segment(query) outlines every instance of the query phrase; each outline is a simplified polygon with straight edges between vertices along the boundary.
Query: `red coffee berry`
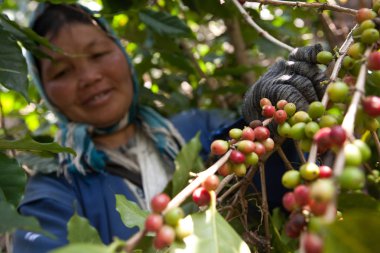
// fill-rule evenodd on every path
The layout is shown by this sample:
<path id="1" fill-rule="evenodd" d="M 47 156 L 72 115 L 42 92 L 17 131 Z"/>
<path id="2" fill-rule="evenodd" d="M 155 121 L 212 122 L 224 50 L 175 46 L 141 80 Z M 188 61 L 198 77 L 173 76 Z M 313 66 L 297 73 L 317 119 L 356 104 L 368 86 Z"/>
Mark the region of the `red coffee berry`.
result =
<path id="1" fill-rule="evenodd" d="M 206 178 L 206 179 L 202 184 L 203 187 L 208 191 L 212 191 L 216 190 L 219 185 L 220 181 L 218 176 L 214 175 L 210 175 L 210 176 Z"/>
<path id="2" fill-rule="evenodd" d="M 163 217 L 159 214 L 152 213 L 146 218 L 145 225 L 145 229 L 150 232 L 156 232 L 162 227 L 163 223 Z"/>
<path id="3" fill-rule="evenodd" d="M 255 135 L 254 130 L 250 127 L 244 127 L 242 131 L 241 138 L 241 139 L 253 141 L 255 140 Z"/>
<path id="4" fill-rule="evenodd" d="M 266 149 L 264 145 L 265 144 L 263 144 L 259 142 L 254 142 L 255 144 L 255 149 L 254 151 L 259 157 L 265 154 L 266 153 Z"/>
<path id="5" fill-rule="evenodd" d="M 294 190 L 294 195 L 296 203 L 300 206 L 303 206 L 309 203 L 309 199 L 310 191 L 309 187 L 305 185 L 298 185 Z"/>
<path id="6" fill-rule="evenodd" d="M 193 191 L 192 198 L 196 205 L 197 204 L 199 206 L 204 206 L 209 204 L 211 199 L 211 195 L 210 195 L 209 191 L 205 190 L 207 189 L 203 187 L 199 187 Z"/>
<path id="7" fill-rule="evenodd" d="M 293 192 L 288 192 L 284 194 L 282 198 L 282 203 L 284 207 L 287 211 L 291 212 L 297 208 L 297 205 L 294 194 Z"/>
<path id="8" fill-rule="evenodd" d="M 326 127 L 319 129 L 317 133 L 314 135 L 313 139 L 316 143 L 318 147 L 318 151 L 321 153 L 325 152 L 327 150 L 331 147 L 331 141 L 330 136 L 331 128 L 327 127 Z"/>
<path id="9" fill-rule="evenodd" d="M 262 109 L 262 116 L 266 117 L 264 118 L 269 118 L 273 117 L 274 114 L 276 110 L 274 106 L 270 105 L 264 105 Z"/>
<path id="10" fill-rule="evenodd" d="M 330 137 L 331 142 L 339 147 L 343 145 L 346 140 L 347 136 L 345 129 L 342 126 L 338 125 L 337 125 L 332 127 L 329 135 Z"/>
<path id="11" fill-rule="evenodd" d="M 376 51 L 373 51 L 368 57 L 367 61 L 367 65 L 368 69 L 373 70 L 380 70 L 380 52 Z"/>
<path id="12" fill-rule="evenodd" d="M 322 165 L 320 166 L 319 167 L 319 178 L 330 178 L 332 176 L 332 172 L 333 172 L 331 168 L 332 167 L 330 167 L 326 165 Z"/>
<path id="13" fill-rule="evenodd" d="M 254 131 L 256 140 L 261 141 L 262 141 L 270 137 L 270 132 L 268 128 L 263 126 L 259 126 L 254 129 Z"/>
<path id="14" fill-rule="evenodd" d="M 154 240 L 154 245 L 156 249 L 161 249 L 168 246 L 174 241 L 175 237 L 175 232 L 174 228 L 168 225 L 163 225 L 159 231 L 158 231 Z"/>
<path id="15" fill-rule="evenodd" d="M 310 233 L 306 233 L 304 239 L 304 245 L 305 253 L 322 253 L 323 251 L 323 241 L 321 237 L 315 234 Z"/>
<path id="16" fill-rule="evenodd" d="M 153 212 L 157 213 L 161 213 L 167 206 L 170 201 L 170 197 L 166 194 L 164 192 L 153 197 L 151 201 L 151 207 L 153 211 Z"/>
<path id="17" fill-rule="evenodd" d="M 273 118 L 274 116 L 274 120 L 277 124 L 281 124 L 284 123 L 287 119 L 287 114 L 285 110 L 280 109 L 275 112 Z"/>
<path id="18" fill-rule="evenodd" d="M 280 100 L 276 103 L 276 107 L 279 111 L 280 110 L 284 109 L 285 106 L 288 102 L 285 100 Z"/>
<path id="19" fill-rule="evenodd" d="M 233 163 L 237 164 L 242 163 L 245 161 L 245 155 L 241 152 L 237 150 L 232 150 L 230 155 L 229 160 Z"/>
<path id="20" fill-rule="evenodd" d="M 264 145 L 266 152 L 272 151 L 274 148 L 275 144 L 273 139 L 272 138 L 268 138 L 264 140 L 261 143 Z"/>
<path id="21" fill-rule="evenodd" d="M 364 112 L 370 116 L 373 117 L 379 117 L 380 115 L 380 97 L 376 96 L 367 96 L 362 100 L 362 104 Z"/>

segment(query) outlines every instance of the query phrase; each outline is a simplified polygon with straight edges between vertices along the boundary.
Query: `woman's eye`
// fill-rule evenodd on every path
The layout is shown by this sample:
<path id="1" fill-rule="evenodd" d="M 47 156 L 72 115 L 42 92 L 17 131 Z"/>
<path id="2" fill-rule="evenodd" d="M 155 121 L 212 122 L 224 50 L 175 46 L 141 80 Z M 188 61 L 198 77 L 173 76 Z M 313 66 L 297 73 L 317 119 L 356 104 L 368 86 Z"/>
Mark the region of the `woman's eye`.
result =
<path id="1" fill-rule="evenodd" d="M 59 71 L 53 75 L 53 79 L 58 79 L 63 77 L 67 74 L 69 70 L 66 68 L 67 69 L 63 69 Z"/>
<path id="2" fill-rule="evenodd" d="M 102 51 L 104 52 L 95 53 L 90 56 L 94 59 L 99 58 L 108 54 L 108 51 Z"/>

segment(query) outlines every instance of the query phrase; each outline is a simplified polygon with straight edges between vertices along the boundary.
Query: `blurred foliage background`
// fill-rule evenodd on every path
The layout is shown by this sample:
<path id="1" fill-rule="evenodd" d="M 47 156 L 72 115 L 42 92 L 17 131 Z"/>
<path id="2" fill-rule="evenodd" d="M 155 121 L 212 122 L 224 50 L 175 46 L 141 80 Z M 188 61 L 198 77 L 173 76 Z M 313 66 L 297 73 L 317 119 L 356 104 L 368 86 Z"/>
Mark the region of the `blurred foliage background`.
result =
<path id="1" fill-rule="evenodd" d="M 85 0 L 81 1 L 69 0 L 52 0 L 57 3 L 79 2 L 98 12 L 107 19 L 121 38 L 134 63 L 139 78 L 141 102 L 152 106 L 165 115 L 169 116 L 194 107 L 208 109 L 219 108 L 238 115 L 243 94 L 278 57 L 287 57 L 288 51 L 278 47 L 264 38 L 244 20 L 243 16 L 231 1 L 207 0 Z M 28 74 L 24 55 L 25 49 L 37 51 L 38 43 L 47 43 L 27 29 L 28 21 L 39 1 L 17 0 L 2 0 L 0 4 L 0 139 L 2 152 L 0 154 L 0 201 L 0 217 L 7 221 L 0 226 L 0 234 L 11 232 L 16 228 L 25 226 L 38 228 L 34 220 L 24 220 L 17 216 L 15 209 L 22 195 L 26 177 L 19 162 L 14 158 L 12 148 L 16 146 L 8 141 L 19 140 L 18 146 L 34 147 L 40 152 L 52 151 L 51 146 L 37 145 L 29 136 L 39 143 L 52 142 L 56 128 L 54 115 L 45 108 Z M 321 43 L 325 49 L 330 50 L 341 45 L 354 23 L 354 18 L 350 14 L 311 9 L 261 5 L 253 1 L 246 1 L 244 7 L 255 22 L 273 36 L 292 47 L 298 47 L 316 43 Z M 369 0 L 348 1 L 330 0 L 312 1 L 313 2 L 336 4 L 356 9 L 369 5 Z M 9 236 L 1 237 L 0 248 L 4 248 L 9 242 Z"/>

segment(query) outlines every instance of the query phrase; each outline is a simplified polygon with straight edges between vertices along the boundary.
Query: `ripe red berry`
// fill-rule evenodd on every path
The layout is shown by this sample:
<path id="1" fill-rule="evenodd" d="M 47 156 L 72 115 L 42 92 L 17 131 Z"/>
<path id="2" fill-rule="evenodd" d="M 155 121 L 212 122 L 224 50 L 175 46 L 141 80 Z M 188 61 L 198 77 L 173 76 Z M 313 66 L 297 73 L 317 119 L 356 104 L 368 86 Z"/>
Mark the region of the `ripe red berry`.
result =
<path id="1" fill-rule="evenodd" d="M 300 206 L 303 206 L 309 203 L 309 197 L 310 191 L 308 186 L 304 185 L 298 185 L 294 190 L 294 195 L 296 203 Z"/>
<path id="2" fill-rule="evenodd" d="M 268 128 L 263 126 L 259 126 L 254 129 L 254 131 L 256 140 L 261 141 L 262 141 L 270 137 L 270 132 Z"/>
<path id="3" fill-rule="evenodd" d="M 152 213 L 146 218 L 145 225 L 145 229 L 150 232 L 156 232 L 162 227 L 163 223 L 163 217 L 159 214 Z"/>
<path id="4" fill-rule="evenodd" d="M 329 135 L 330 137 L 331 142 L 336 145 L 340 147 L 343 145 L 346 140 L 347 136 L 345 129 L 341 126 L 339 125 L 337 125 L 332 127 Z"/>
<path id="5" fill-rule="evenodd" d="M 196 205 L 197 204 L 199 206 L 204 206 L 209 204 L 211 199 L 211 195 L 210 195 L 209 191 L 205 190 L 207 189 L 203 187 L 199 187 L 193 191 L 192 198 Z"/>
<path id="6" fill-rule="evenodd" d="M 287 211 L 291 212 L 297 208 L 297 205 L 294 194 L 293 192 L 288 192 L 284 194 L 282 198 L 282 203 L 284 207 Z"/>
<path id="7" fill-rule="evenodd" d="M 380 52 L 376 51 L 373 51 L 368 57 L 367 62 L 367 66 L 369 70 L 380 70 Z"/>
<path id="8" fill-rule="evenodd" d="M 331 168 L 332 167 L 330 167 L 326 165 L 322 165 L 320 166 L 319 167 L 319 178 L 330 178 L 332 176 L 332 172 L 333 172 Z"/>
<path id="9" fill-rule="evenodd" d="M 310 233 L 306 233 L 304 239 L 304 245 L 305 253 L 322 253 L 323 251 L 323 241 L 321 237 L 315 234 Z"/>
<path id="10" fill-rule="evenodd" d="M 174 241 L 175 237 L 175 232 L 174 228 L 168 225 L 163 225 L 159 231 L 158 231 L 154 240 L 154 245 L 156 249 L 161 249 L 167 246 L 168 246 Z"/>
<path id="11" fill-rule="evenodd" d="M 275 112 L 273 118 L 274 116 L 274 120 L 277 124 L 281 124 L 284 123 L 287 119 L 287 114 L 285 110 L 280 109 Z"/>
<path id="12" fill-rule="evenodd" d="M 245 155 L 241 152 L 237 150 L 232 150 L 230 155 L 229 159 L 232 163 L 239 164 L 244 162 L 245 160 Z"/>
<path id="13" fill-rule="evenodd" d="M 380 115 L 380 97 L 376 96 L 367 96 L 362 100 L 362 104 L 364 112 L 370 116 L 373 117 L 379 117 Z"/>
<path id="14" fill-rule="evenodd" d="M 250 127 L 244 127 L 242 131 L 241 137 L 242 139 L 247 140 L 254 141 L 255 139 L 255 135 L 254 130 Z"/>
<path id="15" fill-rule="evenodd" d="M 153 211 L 153 212 L 157 213 L 161 213 L 167 206 L 170 201 L 170 197 L 166 194 L 164 192 L 153 197 L 151 201 L 151 207 Z"/>
<path id="16" fill-rule="evenodd" d="M 276 104 L 276 108 L 279 110 L 284 109 L 285 106 L 288 102 L 285 100 L 279 100 Z"/>
<path id="17" fill-rule="evenodd" d="M 255 149 L 254 151 L 259 157 L 265 154 L 266 152 L 266 147 L 264 146 L 265 145 L 259 142 L 254 142 L 255 144 Z"/>
<path id="18" fill-rule="evenodd" d="M 319 129 L 317 133 L 314 135 L 313 139 L 316 143 L 318 147 L 318 151 L 321 153 L 322 153 L 328 150 L 331 146 L 331 141 L 330 136 L 331 128 L 327 127 L 326 127 Z"/>
<path id="19" fill-rule="evenodd" d="M 266 117 L 264 118 L 269 118 L 273 117 L 274 114 L 276 110 L 274 106 L 270 105 L 264 105 L 262 109 L 262 116 Z"/>
<path id="20" fill-rule="evenodd" d="M 325 214 L 327 209 L 328 203 L 329 202 L 319 202 L 311 198 L 309 203 L 310 211 L 316 216 L 320 216 Z"/>
<path id="21" fill-rule="evenodd" d="M 214 175 L 210 175 L 210 176 L 206 178 L 206 179 L 202 184 L 203 187 L 208 191 L 212 191 L 216 190 L 219 185 L 220 181 L 218 176 Z"/>
<path id="22" fill-rule="evenodd" d="M 215 155 L 223 155 L 228 151 L 229 145 L 227 141 L 223 140 L 214 140 L 211 144 L 210 150 L 211 148 L 211 153 Z"/>

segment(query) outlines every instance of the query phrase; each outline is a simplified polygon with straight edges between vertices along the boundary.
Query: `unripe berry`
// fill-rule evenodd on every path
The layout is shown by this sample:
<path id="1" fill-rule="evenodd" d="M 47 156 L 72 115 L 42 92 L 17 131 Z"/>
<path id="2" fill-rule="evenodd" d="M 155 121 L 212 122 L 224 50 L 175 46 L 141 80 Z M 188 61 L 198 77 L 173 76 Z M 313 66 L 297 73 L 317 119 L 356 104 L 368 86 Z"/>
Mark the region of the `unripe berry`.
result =
<path id="1" fill-rule="evenodd" d="M 293 189 L 294 188 L 298 185 L 299 185 L 301 181 L 301 177 L 299 171 L 295 170 L 289 170 L 284 173 L 282 177 L 282 182 L 283 186 L 289 189 Z"/>
<path id="2" fill-rule="evenodd" d="M 284 109 L 286 112 L 288 116 L 289 117 L 293 116 L 296 111 L 296 109 L 297 109 L 295 104 L 293 103 L 287 103 L 284 107 Z"/>
<path id="3" fill-rule="evenodd" d="M 363 171 L 357 167 L 349 166 L 350 167 L 345 167 L 342 173 L 339 178 L 339 182 L 342 189 L 349 190 L 358 190 L 363 188 L 365 183 L 365 175 Z"/>
<path id="4" fill-rule="evenodd" d="M 333 83 L 332 83 L 328 86 L 326 91 L 328 94 L 331 101 L 336 102 L 345 102 L 346 98 L 347 99 L 349 92 L 349 90 L 348 85 L 341 81 L 337 81 Z"/>
<path id="5" fill-rule="evenodd" d="M 301 177 L 305 179 L 310 181 L 316 179 L 319 175 L 319 166 L 314 163 L 308 162 L 307 162 L 300 167 L 300 171 Z"/>
<path id="6" fill-rule="evenodd" d="M 228 151 L 229 147 L 229 145 L 227 141 L 223 140 L 214 140 L 211 144 L 210 150 L 211 148 L 211 153 L 215 155 L 223 155 Z"/>
<path id="7" fill-rule="evenodd" d="M 255 148 L 255 143 L 253 141 L 247 140 L 242 140 L 236 143 L 237 150 L 245 154 L 250 154 L 248 153 L 254 152 Z"/>
<path id="8" fill-rule="evenodd" d="M 267 98 L 263 98 L 261 99 L 260 100 L 260 105 L 262 109 L 265 105 L 272 105 L 271 101 Z"/>
<path id="9" fill-rule="evenodd" d="M 164 219 L 165 223 L 171 226 L 176 226 L 180 219 L 182 219 L 184 216 L 184 211 L 179 207 L 175 207 L 167 211 L 164 215 Z"/>
<path id="10" fill-rule="evenodd" d="M 225 177 L 232 173 L 233 172 L 231 163 L 229 162 L 224 163 L 220 168 L 219 166 L 218 173 L 218 174 L 224 177 Z"/>
<path id="11" fill-rule="evenodd" d="M 276 105 L 276 107 L 279 111 L 280 110 L 284 109 L 284 107 L 288 102 L 285 100 L 279 100 Z"/>
<path id="12" fill-rule="evenodd" d="M 351 143 L 349 143 L 344 146 L 345 165 L 348 166 L 357 166 L 361 165 L 362 161 L 362 157 L 360 149 L 358 147 Z"/>
<path id="13" fill-rule="evenodd" d="M 230 139 L 231 138 L 237 140 L 239 140 L 240 139 L 242 134 L 242 130 L 238 128 L 232 128 L 229 132 Z"/>
<path id="14" fill-rule="evenodd" d="M 239 164 L 233 164 L 233 172 L 236 176 L 241 177 L 245 176 L 246 175 L 247 169 L 246 165 L 243 163 Z"/>
<path id="15" fill-rule="evenodd" d="M 333 183 L 331 179 L 319 179 L 312 183 L 310 189 L 310 194 L 311 198 L 312 198 L 318 202 L 328 202 L 332 200 L 334 196 L 335 192 L 335 188 Z"/>
<path id="16" fill-rule="evenodd" d="M 362 23 L 363 21 L 375 18 L 377 14 L 372 10 L 368 8 L 362 8 L 358 10 L 356 14 L 356 19 L 358 23 Z"/>
<path id="17" fill-rule="evenodd" d="M 328 51 L 322 51 L 317 54 L 317 62 L 321 64 L 327 65 L 332 61 L 334 57 L 332 53 Z"/>

